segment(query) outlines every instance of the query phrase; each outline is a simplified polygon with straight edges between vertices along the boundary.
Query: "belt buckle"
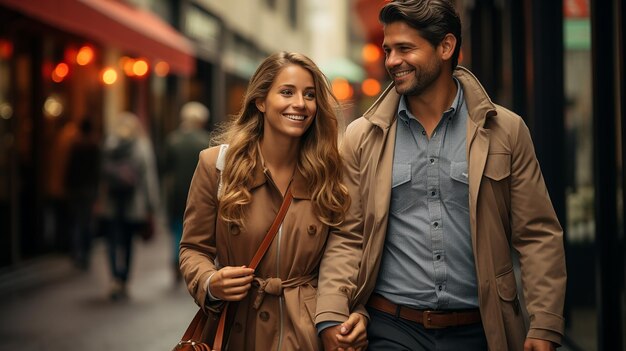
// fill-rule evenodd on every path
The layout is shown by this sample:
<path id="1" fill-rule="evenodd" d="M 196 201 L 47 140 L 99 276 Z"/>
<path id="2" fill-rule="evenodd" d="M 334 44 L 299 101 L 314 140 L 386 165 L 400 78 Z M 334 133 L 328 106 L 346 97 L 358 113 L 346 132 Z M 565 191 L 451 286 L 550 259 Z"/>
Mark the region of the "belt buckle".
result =
<path id="1" fill-rule="evenodd" d="M 422 312 L 422 322 L 423 326 L 427 329 L 441 329 L 446 327 L 444 326 L 433 325 L 432 322 L 431 315 L 436 314 L 441 314 L 441 312 L 437 311 L 430 310 L 426 310 Z"/>

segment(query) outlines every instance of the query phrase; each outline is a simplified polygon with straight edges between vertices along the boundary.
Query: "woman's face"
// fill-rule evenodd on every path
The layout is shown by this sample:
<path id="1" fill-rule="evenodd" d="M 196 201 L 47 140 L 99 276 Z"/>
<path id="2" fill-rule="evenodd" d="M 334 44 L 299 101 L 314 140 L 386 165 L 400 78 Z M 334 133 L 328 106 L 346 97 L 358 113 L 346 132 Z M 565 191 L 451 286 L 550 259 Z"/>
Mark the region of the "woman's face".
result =
<path id="1" fill-rule="evenodd" d="M 299 139 L 311 125 L 316 114 L 316 95 L 313 77 L 309 71 L 298 65 L 292 64 L 286 66 L 278 73 L 265 98 L 256 100 L 257 108 L 264 113 L 264 139 Z"/>

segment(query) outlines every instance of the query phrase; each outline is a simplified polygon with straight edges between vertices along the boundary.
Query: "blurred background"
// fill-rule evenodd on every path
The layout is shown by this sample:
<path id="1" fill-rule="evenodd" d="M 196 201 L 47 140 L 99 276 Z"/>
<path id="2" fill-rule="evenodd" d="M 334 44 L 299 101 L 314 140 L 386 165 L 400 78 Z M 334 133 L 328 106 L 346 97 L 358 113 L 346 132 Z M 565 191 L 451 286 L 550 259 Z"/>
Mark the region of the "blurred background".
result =
<path id="1" fill-rule="evenodd" d="M 170 349 L 180 337 L 197 308 L 171 269 L 172 245 L 165 208 L 168 202 L 167 174 L 164 162 L 168 135 L 179 127 L 181 106 L 190 101 L 201 102 L 211 112 L 206 131 L 238 111 L 249 78 L 262 58 L 279 50 L 298 51 L 312 57 L 331 81 L 334 92 L 344 105 L 341 118 L 343 126 L 363 113 L 389 83 L 383 66 L 382 29 L 376 18 L 384 0 L 0 0 L 0 312 L 0 349 L 45 350 L 77 349 L 92 350 Z M 565 304 L 567 350 L 626 350 L 626 315 L 624 223 L 624 183 L 626 92 L 624 49 L 626 43 L 625 6 L 622 0 L 455 0 L 464 27 L 461 63 L 473 71 L 494 101 L 522 115 L 530 128 L 552 201 L 565 231 L 568 289 Z M 86 174 L 68 182 L 73 149 L 83 139 L 102 145 L 124 111 L 135 114 L 150 145 L 159 182 L 159 204 L 154 210 L 154 235 L 143 241 L 137 236 L 127 299 L 110 299 L 107 251 L 98 217 L 98 201 L 83 203 L 76 200 L 74 185 L 92 176 Z M 73 233 L 77 208 L 87 208 L 91 238 L 86 259 L 77 261 Z"/>

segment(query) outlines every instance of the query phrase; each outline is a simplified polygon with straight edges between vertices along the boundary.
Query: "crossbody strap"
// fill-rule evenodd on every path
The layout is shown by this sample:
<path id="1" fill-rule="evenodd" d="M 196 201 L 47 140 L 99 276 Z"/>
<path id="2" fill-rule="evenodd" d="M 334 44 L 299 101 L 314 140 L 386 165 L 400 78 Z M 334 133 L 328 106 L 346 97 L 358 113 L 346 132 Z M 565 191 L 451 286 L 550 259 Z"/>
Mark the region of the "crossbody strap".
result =
<path id="1" fill-rule="evenodd" d="M 283 221 L 293 198 L 291 188 L 288 188 L 278 213 L 248 266 L 250 268 L 256 269 L 256 268 L 267 251 L 278 231 Z M 202 331 L 207 319 L 206 314 L 200 309 L 183 335 L 183 341 L 192 340 L 198 340 L 201 336 Z M 229 303 L 227 301 L 221 313 L 213 345 L 213 350 L 220 351 L 223 343 L 226 325 L 226 319 L 228 312 Z"/>

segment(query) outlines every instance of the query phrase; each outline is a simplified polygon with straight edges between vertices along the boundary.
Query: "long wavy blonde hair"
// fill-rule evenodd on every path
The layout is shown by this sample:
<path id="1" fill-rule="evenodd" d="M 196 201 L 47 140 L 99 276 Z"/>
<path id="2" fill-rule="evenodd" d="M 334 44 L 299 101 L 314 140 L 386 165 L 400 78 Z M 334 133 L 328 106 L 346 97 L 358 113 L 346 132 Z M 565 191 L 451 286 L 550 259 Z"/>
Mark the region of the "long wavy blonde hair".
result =
<path id="1" fill-rule="evenodd" d="M 307 70 L 313 77 L 315 88 L 317 112 L 312 124 L 300 139 L 300 152 L 297 163 L 297 169 L 304 177 L 310 190 L 314 214 L 326 225 L 336 225 L 342 222 L 350 201 L 347 189 L 342 183 L 342 162 L 337 148 L 338 124 L 335 112 L 338 104 L 324 75 L 313 61 L 304 55 L 297 53 L 279 52 L 268 57 L 260 64 L 249 83 L 240 112 L 226 124 L 220 127 L 218 135 L 213 138 L 213 144 L 225 143 L 229 145 L 222 176 L 223 192 L 220 201 L 222 208 L 221 215 L 223 220 L 243 226 L 245 209 L 251 202 L 252 196 L 249 190 L 253 179 L 253 171 L 259 158 L 257 146 L 263 135 L 264 117 L 255 104 L 256 99 L 265 99 L 276 77 L 283 68 L 289 65 L 297 65 Z"/>

